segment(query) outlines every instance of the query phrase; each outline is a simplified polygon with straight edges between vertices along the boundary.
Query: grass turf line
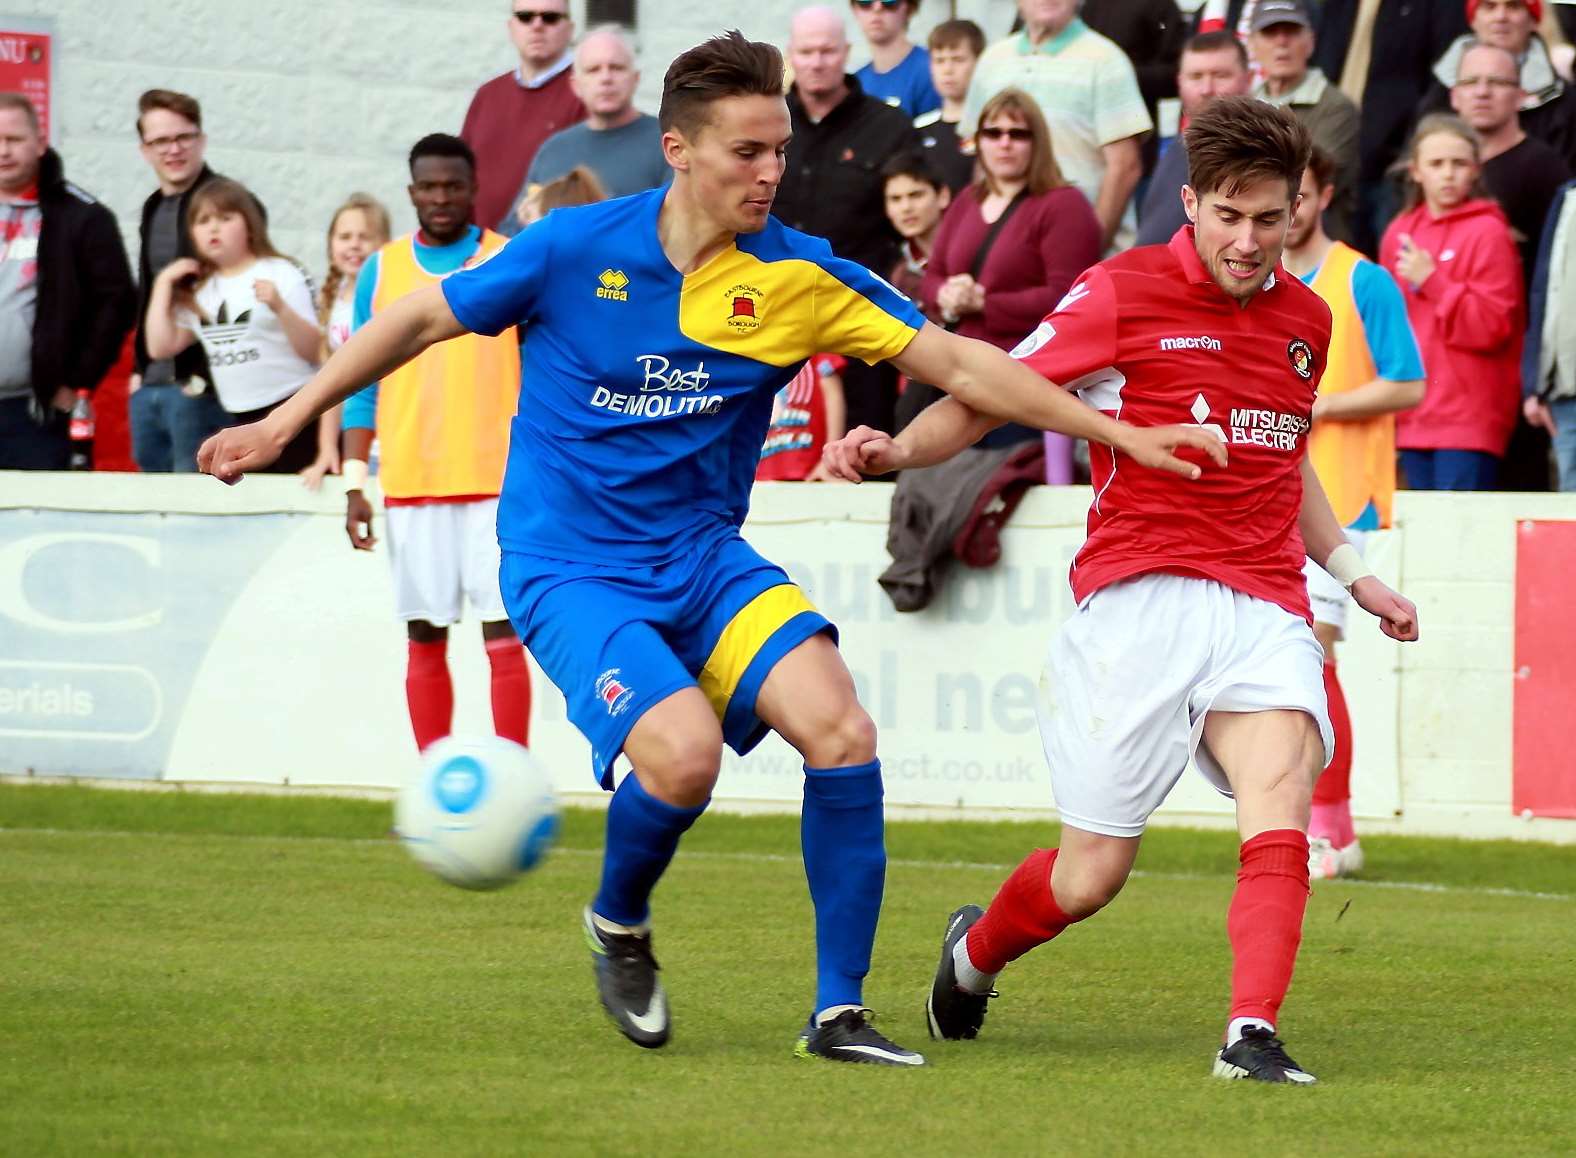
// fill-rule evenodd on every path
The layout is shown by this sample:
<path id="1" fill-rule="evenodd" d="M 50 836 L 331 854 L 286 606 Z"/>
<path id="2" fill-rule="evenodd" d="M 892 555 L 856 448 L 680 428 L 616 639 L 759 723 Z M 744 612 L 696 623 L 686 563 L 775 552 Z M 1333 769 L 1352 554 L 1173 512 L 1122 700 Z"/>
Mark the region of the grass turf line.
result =
<path id="1" fill-rule="evenodd" d="M 868 996 L 895 1040 L 928 1050 L 934 1067 L 915 1074 L 797 1062 L 788 1053 L 810 998 L 813 946 L 792 818 L 708 816 L 685 846 L 714 856 L 680 858 L 659 892 L 657 946 L 675 1011 L 676 1039 L 666 1051 L 638 1051 L 617 1037 L 598 1010 L 575 920 L 597 871 L 591 855 L 555 856 L 522 884 L 495 894 L 463 894 L 422 874 L 386 835 L 388 806 L 365 801 L 128 793 L 0 786 L 0 977 L 0 1150 L 9 1153 L 629 1153 L 884 1153 L 1211 1152 L 1252 1139 L 1300 1140 L 1339 1153 L 1558 1153 L 1569 1140 L 1567 988 L 1576 956 L 1576 905 L 1507 896 L 1316 889 L 1285 1027 L 1295 1056 L 1325 1080 L 1317 1090 L 1258 1089 L 1205 1076 L 1223 1010 L 1229 961 L 1223 929 L 1235 843 L 1228 834 L 1158 830 L 1146 840 L 1143 867 L 1199 879 L 1138 878 L 1109 911 L 1011 968 L 979 1042 L 934 1044 L 925 1039 L 921 1007 L 945 913 L 962 900 L 985 901 L 1001 874 L 990 868 L 895 864 Z M 1371 845 L 1372 876 L 1427 870 L 1436 884 L 1570 891 L 1571 850 L 1392 838 Z M 1036 824 L 903 823 L 890 826 L 895 861 L 1008 863 L 1055 836 Z M 564 845 L 590 851 L 600 842 L 598 814 L 571 813 Z"/>

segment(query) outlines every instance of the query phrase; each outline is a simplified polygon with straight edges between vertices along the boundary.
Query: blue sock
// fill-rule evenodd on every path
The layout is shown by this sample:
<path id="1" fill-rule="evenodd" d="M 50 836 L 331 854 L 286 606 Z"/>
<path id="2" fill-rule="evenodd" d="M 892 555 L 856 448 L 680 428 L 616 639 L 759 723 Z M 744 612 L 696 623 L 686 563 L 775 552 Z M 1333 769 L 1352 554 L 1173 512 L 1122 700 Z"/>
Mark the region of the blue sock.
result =
<path id="1" fill-rule="evenodd" d="M 680 838 L 703 812 L 709 802 L 688 808 L 670 805 L 648 794 L 633 773 L 626 775 L 613 796 L 608 809 L 602 878 L 599 891 L 593 903 L 593 912 L 609 921 L 630 926 L 642 924 L 649 918 L 649 896 L 675 854 Z"/>
<path id="2" fill-rule="evenodd" d="M 883 831 L 883 793 L 879 760 L 867 764 L 830 769 L 807 766 L 801 822 L 801 843 L 806 875 L 815 912 L 817 956 L 817 1012 L 835 1005 L 862 1005 L 862 979 L 867 975 L 883 896 L 886 861 Z"/>

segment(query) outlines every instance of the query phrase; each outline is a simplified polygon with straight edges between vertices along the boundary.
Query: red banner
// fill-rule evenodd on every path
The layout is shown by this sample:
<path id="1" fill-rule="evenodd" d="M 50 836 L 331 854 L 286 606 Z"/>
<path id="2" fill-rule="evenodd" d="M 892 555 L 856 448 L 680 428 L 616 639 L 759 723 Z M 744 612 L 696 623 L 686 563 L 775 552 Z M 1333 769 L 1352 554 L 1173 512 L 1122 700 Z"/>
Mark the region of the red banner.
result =
<path id="1" fill-rule="evenodd" d="M 1576 521 L 1525 520 L 1518 524 L 1516 579 L 1513 765 L 1512 807 L 1516 812 L 1549 817 L 1576 818 L 1576 745 L 1572 709 L 1576 702 L 1576 600 L 1571 599 L 1571 581 L 1576 572 Z"/>
<path id="2" fill-rule="evenodd" d="M 21 93 L 29 98 L 37 108 L 45 141 L 50 138 L 52 38 L 48 32 L 13 30 L 0 26 L 0 91 Z"/>

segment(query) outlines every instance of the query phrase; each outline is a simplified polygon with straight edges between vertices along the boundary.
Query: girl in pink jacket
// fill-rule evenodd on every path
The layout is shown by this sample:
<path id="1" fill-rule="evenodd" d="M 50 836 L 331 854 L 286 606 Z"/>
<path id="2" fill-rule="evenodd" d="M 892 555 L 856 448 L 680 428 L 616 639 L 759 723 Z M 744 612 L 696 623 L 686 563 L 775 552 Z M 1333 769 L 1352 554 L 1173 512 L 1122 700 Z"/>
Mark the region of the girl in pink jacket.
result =
<path id="1" fill-rule="evenodd" d="M 1408 313 L 1426 365 L 1426 394 L 1420 405 L 1397 416 L 1397 443 L 1408 485 L 1417 490 L 1491 490 L 1518 415 L 1522 343 L 1526 324 L 1526 301 L 1519 257 L 1507 218 L 1482 187 L 1479 141 L 1473 129 L 1450 115 L 1429 115 L 1420 122 L 1409 146 L 1407 207 L 1385 232 L 1380 251 L 1381 265 L 1395 273 L 1405 292 Z"/>

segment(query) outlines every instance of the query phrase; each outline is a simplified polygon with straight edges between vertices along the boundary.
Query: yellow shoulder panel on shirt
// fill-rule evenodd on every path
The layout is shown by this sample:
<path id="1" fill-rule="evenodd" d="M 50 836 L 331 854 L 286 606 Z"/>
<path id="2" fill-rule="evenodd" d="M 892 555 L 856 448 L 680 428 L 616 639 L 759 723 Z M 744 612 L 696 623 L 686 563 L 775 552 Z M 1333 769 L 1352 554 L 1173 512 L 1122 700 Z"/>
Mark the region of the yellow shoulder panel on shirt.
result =
<path id="1" fill-rule="evenodd" d="M 678 323 L 681 333 L 692 341 L 773 366 L 788 367 L 822 351 L 847 354 L 873 361 L 900 351 L 912 337 L 913 329 L 843 284 L 812 261 L 791 258 L 767 262 L 733 247 L 684 279 Z"/>

